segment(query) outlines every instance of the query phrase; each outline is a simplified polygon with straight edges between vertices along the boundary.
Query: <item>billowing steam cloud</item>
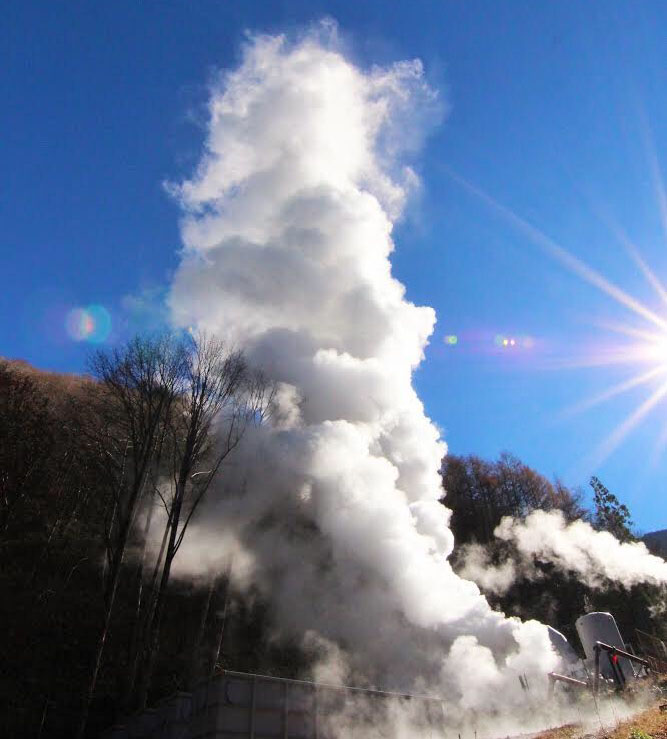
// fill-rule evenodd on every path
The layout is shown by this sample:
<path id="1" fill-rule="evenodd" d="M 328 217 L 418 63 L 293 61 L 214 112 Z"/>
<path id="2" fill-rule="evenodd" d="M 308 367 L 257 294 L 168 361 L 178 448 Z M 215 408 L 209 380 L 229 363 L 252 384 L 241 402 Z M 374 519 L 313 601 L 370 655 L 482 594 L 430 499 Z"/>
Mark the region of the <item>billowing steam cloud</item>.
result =
<path id="1" fill-rule="evenodd" d="M 391 275 L 392 229 L 416 176 L 399 162 L 417 143 L 424 119 L 437 111 L 437 98 L 424 81 L 419 61 L 366 71 L 354 66 L 337 50 L 335 33 L 320 29 L 292 44 L 281 36 L 253 38 L 246 46 L 239 67 L 218 77 L 212 89 L 206 149 L 194 177 L 174 189 L 185 212 L 182 228 L 185 251 L 172 286 L 171 305 L 176 323 L 211 331 L 240 347 L 280 385 L 271 423 L 248 433 L 182 553 L 180 567 L 194 571 L 224 553 L 231 536 L 243 551 L 243 579 L 264 588 L 282 632 L 322 644 L 331 674 L 392 689 L 427 691 L 448 697 L 451 713 L 484 710 L 509 717 L 526 703 L 516 675 L 526 673 L 537 685 L 554 663 L 546 629 L 536 622 L 522 623 L 492 611 L 475 584 L 457 577 L 447 560 L 454 546 L 446 509 L 438 502 L 441 492 L 438 470 L 445 448 L 410 383 L 435 322 L 434 310 L 409 303 L 402 285 Z"/>
<path id="2" fill-rule="evenodd" d="M 607 586 L 610 582 L 629 587 L 642 583 L 667 585 L 667 561 L 651 554 L 642 542 L 622 543 L 608 532 L 596 531 L 587 523 L 580 520 L 568 524 L 560 511 L 546 511 L 536 510 L 522 520 L 505 517 L 494 532 L 496 538 L 513 544 L 518 557 L 510 557 L 499 565 L 491 566 L 484 548 L 477 546 L 468 550 L 462 574 L 472 579 L 485 589 L 503 593 L 514 581 L 518 574 L 531 577 L 531 568 L 534 560 L 551 563 L 562 571 L 574 573 L 582 581 L 592 588 Z"/>
<path id="3" fill-rule="evenodd" d="M 485 593 L 505 594 L 517 580 L 524 577 L 531 579 L 537 574 L 530 559 L 522 559 L 520 563 L 513 557 L 508 557 L 498 564 L 494 563 L 488 547 L 477 543 L 462 545 L 457 551 L 457 556 L 459 563 L 457 570 L 459 575 L 478 584 Z"/>

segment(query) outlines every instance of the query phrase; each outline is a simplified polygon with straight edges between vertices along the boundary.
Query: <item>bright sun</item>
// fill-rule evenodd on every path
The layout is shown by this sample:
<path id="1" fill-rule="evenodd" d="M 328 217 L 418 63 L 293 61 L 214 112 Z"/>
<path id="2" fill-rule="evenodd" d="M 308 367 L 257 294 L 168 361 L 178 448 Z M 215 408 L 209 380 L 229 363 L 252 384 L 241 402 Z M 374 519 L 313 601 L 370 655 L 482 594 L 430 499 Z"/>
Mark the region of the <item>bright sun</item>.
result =
<path id="1" fill-rule="evenodd" d="M 635 388 L 645 387 L 648 394 L 608 435 L 593 451 L 587 461 L 592 468 L 598 467 L 667 395 L 667 318 L 663 317 L 605 277 L 516 213 L 452 170 L 447 168 L 450 177 L 541 250 L 572 273 L 604 293 L 629 311 L 645 325 L 641 328 L 624 324 L 598 324 L 600 328 L 625 336 L 625 341 L 616 343 L 580 361 L 568 362 L 568 366 L 636 366 L 638 371 L 625 380 L 565 410 L 561 417 L 568 417 L 589 409 Z M 667 290 L 645 261 L 634 244 L 618 225 L 605 216 L 604 220 L 667 309 Z M 656 168 L 653 172 L 665 233 L 667 237 L 667 193 Z M 660 454 L 667 446 L 667 424 L 656 442 L 655 455 Z"/>

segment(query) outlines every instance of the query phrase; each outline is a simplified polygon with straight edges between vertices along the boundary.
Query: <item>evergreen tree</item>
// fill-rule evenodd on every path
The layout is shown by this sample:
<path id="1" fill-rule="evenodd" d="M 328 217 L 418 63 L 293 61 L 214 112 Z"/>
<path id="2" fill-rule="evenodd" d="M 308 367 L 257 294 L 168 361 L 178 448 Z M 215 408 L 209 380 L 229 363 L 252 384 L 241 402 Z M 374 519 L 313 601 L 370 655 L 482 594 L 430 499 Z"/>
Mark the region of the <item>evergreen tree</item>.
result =
<path id="1" fill-rule="evenodd" d="M 593 525 L 597 530 L 609 532 L 622 542 L 628 542 L 637 540 L 631 530 L 633 523 L 630 517 L 629 509 L 619 501 L 617 497 L 609 491 L 597 477 L 593 476 L 589 482 L 594 492 L 594 501 L 595 509 L 593 519 Z"/>

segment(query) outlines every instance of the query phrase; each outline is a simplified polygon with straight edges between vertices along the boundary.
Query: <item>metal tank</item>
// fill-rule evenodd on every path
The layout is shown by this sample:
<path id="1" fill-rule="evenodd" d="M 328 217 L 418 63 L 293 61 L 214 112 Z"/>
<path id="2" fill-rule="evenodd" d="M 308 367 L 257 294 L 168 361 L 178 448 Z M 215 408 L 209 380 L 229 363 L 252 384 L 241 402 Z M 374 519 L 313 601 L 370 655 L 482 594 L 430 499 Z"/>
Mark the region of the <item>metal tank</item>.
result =
<path id="1" fill-rule="evenodd" d="M 557 671 L 558 673 L 583 682 L 587 681 L 589 676 L 584 662 L 575 651 L 571 644 L 562 633 L 550 626 L 547 626 L 549 638 L 553 649 L 558 656 L 560 661 Z"/>
<path id="2" fill-rule="evenodd" d="M 626 648 L 615 620 L 610 613 L 602 612 L 592 612 L 578 618 L 575 624 L 577 631 L 588 661 L 592 664 L 595 659 L 595 643 L 601 642 L 622 650 Z M 616 663 L 622 671 L 624 680 L 634 679 L 636 675 L 634 667 L 629 659 L 619 656 Z M 603 653 L 600 659 L 600 672 L 606 679 L 615 679 L 614 669 L 609 658 Z"/>
<path id="3" fill-rule="evenodd" d="M 580 659 L 567 639 L 562 633 L 550 626 L 547 627 L 551 644 L 554 650 L 558 655 L 564 664 L 568 666 L 580 664 Z"/>

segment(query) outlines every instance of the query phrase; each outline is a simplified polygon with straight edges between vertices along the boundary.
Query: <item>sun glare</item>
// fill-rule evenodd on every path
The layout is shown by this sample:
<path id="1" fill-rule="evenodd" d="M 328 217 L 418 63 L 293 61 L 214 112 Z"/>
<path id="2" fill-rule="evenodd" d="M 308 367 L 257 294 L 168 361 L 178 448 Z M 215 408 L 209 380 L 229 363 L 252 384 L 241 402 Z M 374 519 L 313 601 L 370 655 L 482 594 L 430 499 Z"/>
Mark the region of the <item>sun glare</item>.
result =
<path id="1" fill-rule="evenodd" d="M 559 417 L 566 418 L 588 410 L 636 388 L 644 387 L 647 395 L 596 447 L 587 459 L 587 466 L 594 468 L 603 463 L 633 430 L 667 398 L 667 315 L 663 316 L 612 282 L 516 213 L 446 166 L 449 176 L 530 242 L 573 274 L 611 298 L 643 323 L 642 327 L 616 323 L 597 324 L 598 328 L 624 336 L 626 340 L 614 341 L 583 356 L 558 363 L 563 367 L 639 366 L 639 370 L 625 380 L 564 410 Z M 616 223 L 603 217 L 606 224 L 657 296 L 663 306 L 667 303 L 667 289 L 642 257 L 637 247 Z M 664 227 L 667 235 L 667 198 L 655 157 L 651 162 L 653 178 Z M 654 459 L 667 447 L 667 420 L 655 444 Z M 504 347 L 513 346 L 515 342 L 509 337 L 497 337 L 497 344 Z"/>
<path id="2" fill-rule="evenodd" d="M 564 410 L 560 418 L 567 418 L 591 409 L 623 394 L 644 387 L 648 395 L 586 456 L 586 465 L 594 469 L 602 464 L 654 409 L 664 402 L 667 395 L 667 332 L 654 317 L 653 312 L 633 299 L 633 304 L 637 302 L 638 311 L 626 301 L 618 301 L 651 324 L 645 330 L 620 324 L 598 326 L 611 332 L 625 336 L 633 341 L 617 341 L 604 352 L 597 352 L 578 361 L 570 363 L 570 366 L 633 366 L 640 368 L 628 378 Z M 659 451 L 667 445 L 667 421 L 656 442 L 652 457 L 654 461 L 658 458 Z M 664 289 L 651 272 L 650 282 L 658 293 Z"/>
<path id="3" fill-rule="evenodd" d="M 646 347 L 647 358 L 651 361 L 653 361 L 658 365 L 667 373 L 667 336 L 656 337 L 655 343 L 654 341 Z"/>

